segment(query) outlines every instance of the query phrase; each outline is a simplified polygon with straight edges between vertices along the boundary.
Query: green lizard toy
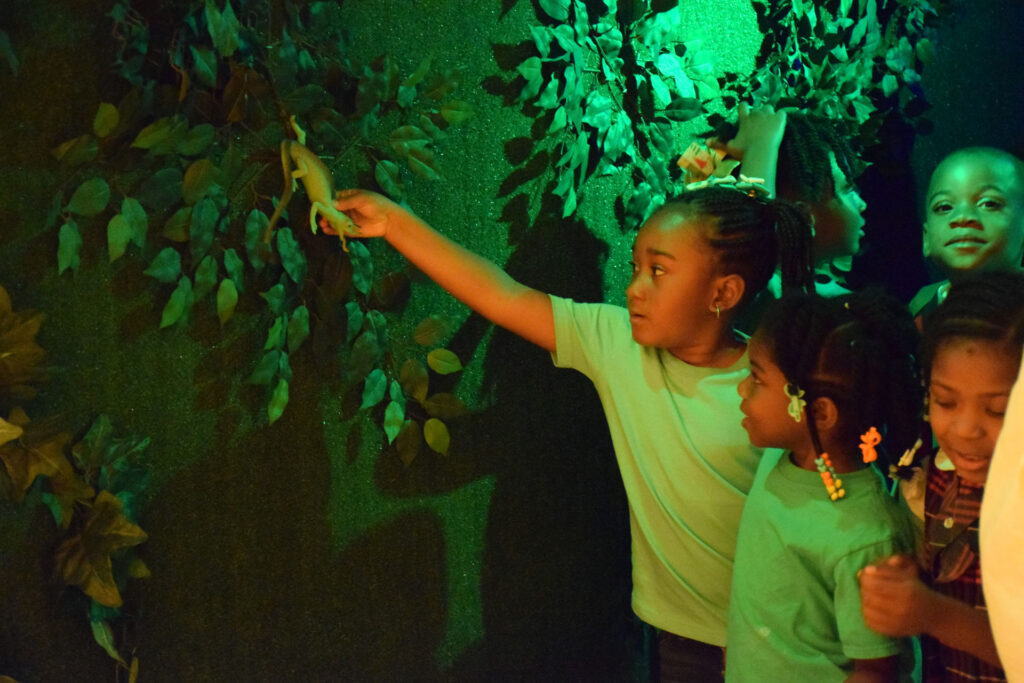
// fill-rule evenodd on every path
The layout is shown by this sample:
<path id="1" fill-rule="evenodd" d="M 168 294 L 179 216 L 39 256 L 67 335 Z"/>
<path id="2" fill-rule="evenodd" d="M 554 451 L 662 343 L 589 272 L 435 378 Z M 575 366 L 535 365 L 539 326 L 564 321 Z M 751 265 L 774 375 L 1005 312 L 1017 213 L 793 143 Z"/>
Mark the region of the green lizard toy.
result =
<path id="1" fill-rule="evenodd" d="M 302 180 L 310 205 L 309 221 L 312 232 L 316 234 L 318 226 L 316 218 L 318 213 L 337 232 L 344 250 L 347 251 L 346 236 L 356 236 L 360 234 L 359 228 L 348 216 L 334 208 L 333 201 L 335 194 L 332 174 L 320 158 L 305 146 L 305 132 L 298 126 L 293 115 L 289 120 L 298 137 L 298 141 L 287 139 L 282 140 L 280 148 L 285 184 L 280 200 L 264 231 L 263 242 L 269 244 L 275 226 L 291 198 L 295 189 L 297 180 Z"/>

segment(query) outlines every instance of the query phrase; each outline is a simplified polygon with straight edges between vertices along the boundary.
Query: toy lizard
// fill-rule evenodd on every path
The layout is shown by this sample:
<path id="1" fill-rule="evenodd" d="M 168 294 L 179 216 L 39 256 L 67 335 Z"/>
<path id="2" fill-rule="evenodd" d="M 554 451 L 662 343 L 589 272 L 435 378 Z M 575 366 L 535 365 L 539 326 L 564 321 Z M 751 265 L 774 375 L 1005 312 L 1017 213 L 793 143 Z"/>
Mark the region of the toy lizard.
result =
<path id="1" fill-rule="evenodd" d="M 316 234 L 318 226 L 316 218 L 318 213 L 338 233 L 343 249 L 347 252 L 346 236 L 360 235 L 359 227 L 345 214 L 337 210 L 332 204 L 335 193 L 332 174 L 320 158 L 305 146 L 305 133 L 298 125 L 292 115 L 290 122 L 299 140 L 283 139 L 280 145 L 281 158 L 285 184 L 279 202 L 264 231 L 263 242 L 269 244 L 275 226 L 291 198 L 295 189 L 297 180 L 302 180 L 310 205 L 309 221 L 312 232 Z"/>

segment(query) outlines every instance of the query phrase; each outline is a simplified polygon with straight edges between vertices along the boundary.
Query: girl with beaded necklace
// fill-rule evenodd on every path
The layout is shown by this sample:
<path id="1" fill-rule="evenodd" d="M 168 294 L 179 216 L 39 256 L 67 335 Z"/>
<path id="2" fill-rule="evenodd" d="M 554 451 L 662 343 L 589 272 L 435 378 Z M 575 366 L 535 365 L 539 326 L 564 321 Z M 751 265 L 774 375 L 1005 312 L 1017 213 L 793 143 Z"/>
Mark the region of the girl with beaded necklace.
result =
<path id="1" fill-rule="evenodd" d="M 867 627 L 861 614 L 857 572 L 870 563 L 912 546 L 912 528 L 903 510 L 889 495 L 878 466 L 888 472 L 887 451 L 901 453 L 918 437 L 921 387 L 914 359 L 918 331 L 901 303 L 879 292 L 870 291 L 833 298 L 804 294 L 786 295 L 772 304 L 748 346 L 751 375 L 739 385 L 744 428 L 755 446 L 783 449 L 783 455 L 764 456 L 743 512 L 737 546 L 728 624 L 726 681 L 731 682 L 778 680 L 823 681 L 897 681 L 901 668 L 901 655 L 909 654 L 909 642 L 878 635 Z"/>

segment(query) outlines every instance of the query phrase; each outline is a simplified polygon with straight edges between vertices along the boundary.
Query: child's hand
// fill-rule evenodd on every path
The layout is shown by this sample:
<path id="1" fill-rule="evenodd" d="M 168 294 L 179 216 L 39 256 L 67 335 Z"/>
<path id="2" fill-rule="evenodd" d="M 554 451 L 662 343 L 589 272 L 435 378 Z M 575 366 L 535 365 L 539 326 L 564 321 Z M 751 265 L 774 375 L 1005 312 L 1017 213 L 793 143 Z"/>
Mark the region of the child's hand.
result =
<path id="1" fill-rule="evenodd" d="M 382 195 L 368 191 L 356 189 L 345 189 L 337 192 L 333 206 L 348 215 L 359 228 L 359 237 L 386 237 L 389 228 L 394 222 L 396 214 L 403 211 L 399 206 Z M 321 218 L 318 223 L 326 234 L 337 235 L 336 231 Z"/>
<path id="2" fill-rule="evenodd" d="M 895 555 L 867 567 L 858 573 L 861 589 L 862 613 L 868 627 L 884 635 L 895 637 L 914 636 L 926 631 L 932 591 L 919 580 L 917 566 L 913 559 L 905 555 Z"/>
<path id="3" fill-rule="evenodd" d="M 724 151 L 731 157 L 741 161 L 749 150 L 760 145 L 776 150 L 780 144 L 785 130 L 787 115 L 785 111 L 777 111 L 770 105 L 752 110 L 745 102 L 738 106 L 738 129 L 735 137 L 730 140 L 724 141 L 717 138 L 708 138 L 705 143 L 710 147 Z"/>

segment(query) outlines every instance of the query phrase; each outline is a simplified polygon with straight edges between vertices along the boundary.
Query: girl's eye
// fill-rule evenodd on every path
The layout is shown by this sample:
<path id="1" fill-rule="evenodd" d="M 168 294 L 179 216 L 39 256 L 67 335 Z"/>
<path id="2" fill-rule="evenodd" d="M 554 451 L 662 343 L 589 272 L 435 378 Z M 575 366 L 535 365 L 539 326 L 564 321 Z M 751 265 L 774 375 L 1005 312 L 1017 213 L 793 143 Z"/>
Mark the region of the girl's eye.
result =
<path id="1" fill-rule="evenodd" d="M 937 406 L 943 409 L 950 409 L 954 407 L 955 403 L 948 401 L 940 401 L 933 398 L 930 403 L 933 406 Z"/>
<path id="2" fill-rule="evenodd" d="M 932 205 L 932 212 L 936 214 L 940 214 L 947 213 L 952 210 L 952 205 L 947 202 L 940 202 Z"/>
<path id="3" fill-rule="evenodd" d="M 994 418 L 1001 419 L 1005 418 L 1005 411 L 999 411 L 990 409 L 986 411 L 988 415 Z"/>
<path id="4" fill-rule="evenodd" d="M 659 275 L 664 274 L 665 270 L 661 265 L 654 264 L 651 269 L 653 275 Z"/>
<path id="5" fill-rule="evenodd" d="M 984 198 L 979 202 L 979 206 L 985 209 L 996 211 L 1003 209 L 1004 204 L 1001 200 L 993 198 Z"/>

